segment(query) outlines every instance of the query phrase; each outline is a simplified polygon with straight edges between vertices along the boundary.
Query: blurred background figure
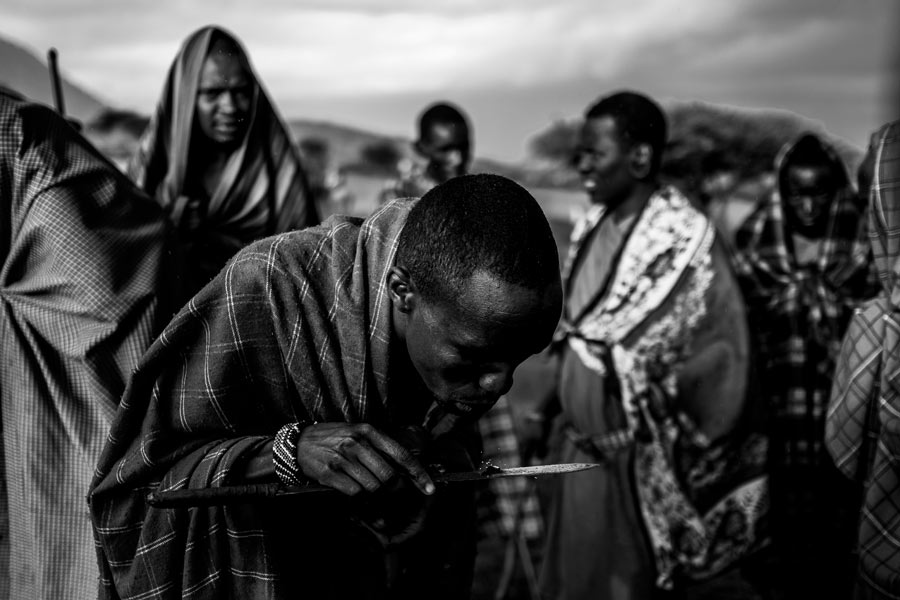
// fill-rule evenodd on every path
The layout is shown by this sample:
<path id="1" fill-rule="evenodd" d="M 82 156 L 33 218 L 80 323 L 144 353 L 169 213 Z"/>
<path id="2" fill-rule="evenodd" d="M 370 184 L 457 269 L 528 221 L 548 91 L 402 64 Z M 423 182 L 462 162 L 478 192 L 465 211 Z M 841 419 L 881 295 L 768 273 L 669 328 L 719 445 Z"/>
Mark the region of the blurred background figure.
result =
<path id="1" fill-rule="evenodd" d="M 0 237 L 0 338 L 3 342 L 0 393 L 2 440 L 0 494 L 0 599 L 97 598 L 98 569 L 86 501 L 88 487 L 111 421 L 129 377 L 158 328 L 160 263 L 164 252 L 165 222 L 161 207 L 138 190 L 63 119 L 48 108 L 0 91 Z"/>
<path id="2" fill-rule="evenodd" d="M 184 272 L 176 297 L 183 303 L 211 279 L 237 250 L 253 241 L 269 235 L 317 224 L 319 219 L 297 151 L 282 120 L 252 68 L 247 54 L 235 37 L 221 28 L 209 26 L 196 31 L 187 39 L 172 64 L 157 109 L 128 171 L 133 180 L 163 206 L 174 226 Z"/>
<path id="3" fill-rule="evenodd" d="M 838 473 L 823 446 L 825 416 L 836 359 L 846 327 L 856 305 L 875 294 L 870 248 L 866 235 L 863 211 L 845 165 L 833 147 L 814 134 L 806 134 L 785 146 L 776 161 L 776 185 L 736 233 L 736 267 L 746 299 L 758 357 L 761 386 L 769 412 L 774 570 L 770 580 L 777 598 L 849 597 L 854 568 L 853 539 L 859 508 L 858 490 Z"/>
<path id="4" fill-rule="evenodd" d="M 300 142 L 299 148 L 307 176 L 310 195 L 323 221 L 332 214 L 351 215 L 354 209 L 354 197 L 346 185 L 346 178 L 342 170 L 333 163 L 328 142 L 319 138 L 306 138 Z"/>
<path id="5" fill-rule="evenodd" d="M 400 177 L 388 184 L 382 194 L 382 203 L 395 198 L 412 197 L 420 197 L 431 188 L 451 178 L 468 173 L 471 158 L 472 142 L 469 121 L 460 109 L 451 103 L 439 102 L 428 106 L 420 115 L 418 121 L 418 136 L 413 145 L 417 159 L 402 164 Z"/>
<path id="6" fill-rule="evenodd" d="M 726 251 L 709 219 L 678 189 L 659 180 L 669 125 L 658 103 L 643 94 L 625 91 L 602 97 L 586 109 L 575 160 L 592 206 L 574 230 L 564 272 L 565 307 L 555 340 L 557 387 L 535 408 L 535 426 L 522 442 L 542 444 L 550 431 L 545 425 L 556 416 L 553 462 L 594 462 L 602 467 L 555 479 L 541 579 L 542 597 L 556 600 L 681 598 L 703 589 L 712 597 L 748 597 L 754 590 L 738 571 L 742 561 L 767 542 L 768 487 L 765 472 L 766 443 L 760 432 L 758 398 L 752 389 L 749 333 L 741 294 Z M 718 596 L 710 591 L 727 579 L 733 586 L 731 594 Z"/>

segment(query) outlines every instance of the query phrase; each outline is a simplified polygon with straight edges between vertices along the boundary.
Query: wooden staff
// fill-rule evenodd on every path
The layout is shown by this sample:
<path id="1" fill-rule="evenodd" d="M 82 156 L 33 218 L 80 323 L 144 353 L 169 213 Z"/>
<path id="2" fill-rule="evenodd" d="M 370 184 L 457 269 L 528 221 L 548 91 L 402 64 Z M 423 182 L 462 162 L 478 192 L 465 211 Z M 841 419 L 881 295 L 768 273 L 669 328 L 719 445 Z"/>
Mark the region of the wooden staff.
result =
<path id="1" fill-rule="evenodd" d="M 48 66 L 50 73 L 51 84 L 54 100 L 55 107 L 57 111 L 61 116 L 65 117 L 65 109 L 63 91 L 59 74 L 57 60 L 58 54 L 56 48 L 50 48 L 48 52 Z"/>

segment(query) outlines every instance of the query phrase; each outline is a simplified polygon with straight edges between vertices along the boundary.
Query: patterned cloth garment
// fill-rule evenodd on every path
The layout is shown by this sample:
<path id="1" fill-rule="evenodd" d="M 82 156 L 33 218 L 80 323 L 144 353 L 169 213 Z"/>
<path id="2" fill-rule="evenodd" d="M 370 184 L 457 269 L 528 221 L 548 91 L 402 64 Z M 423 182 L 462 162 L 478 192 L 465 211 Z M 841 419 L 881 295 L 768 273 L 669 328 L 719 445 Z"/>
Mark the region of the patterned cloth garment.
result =
<path id="1" fill-rule="evenodd" d="M 752 431 L 751 435 L 727 435 L 714 441 L 701 430 L 699 414 L 710 409 L 711 399 L 698 392 L 687 393 L 683 390 L 696 388 L 679 380 L 697 369 L 695 352 L 726 336 L 737 344 L 731 320 L 744 317 L 732 303 L 710 299 L 728 296 L 719 291 L 729 281 L 731 296 L 738 297 L 735 281 L 713 267 L 714 226 L 677 190 L 667 186 L 651 196 L 624 243 L 609 282 L 579 314 L 565 314 L 558 335 L 588 369 L 616 383 L 606 400 L 621 403 L 627 435 L 623 431 L 603 432 L 588 437 L 595 446 L 616 446 L 624 442 L 635 451 L 631 467 L 640 517 L 649 541 L 658 587 L 671 590 L 676 578 L 707 579 L 763 546 L 767 540 L 763 527 L 768 505 L 768 485 L 763 471 L 766 455 L 766 440 L 745 423 L 734 431 Z M 565 269 L 567 282 L 590 233 L 603 222 L 605 208 L 594 205 L 573 233 L 573 242 Z M 705 385 L 747 367 L 745 349 L 727 348 L 726 354 L 743 357 L 699 374 Z M 744 387 L 727 390 L 737 407 L 744 407 L 748 395 Z M 748 411 L 720 406 L 716 409 L 737 414 Z M 746 381 L 746 373 L 736 378 Z"/>
<path id="2" fill-rule="evenodd" d="M 4 467 L 1 520 L 9 529 L 0 533 L 0 598 L 96 598 L 98 573 L 85 496 L 110 423 L 130 374 L 155 335 L 165 223 L 161 209 L 96 152 L 66 121 L 45 106 L 18 100 L 0 91 L 0 200 L 4 210 L 0 226 L 0 339 L 3 343 L 0 389 L 2 413 L 2 460 Z"/>
<path id="3" fill-rule="evenodd" d="M 745 296 L 760 363 L 758 372 L 766 373 L 762 391 L 768 398 L 775 422 L 771 449 L 781 466 L 816 466 L 824 460 L 822 433 L 835 358 L 852 311 L 862 301 L 876 292 L 874 274 L 870 268 L 870 249 L 864 226 L 863 212 L 842 160 L 828 144 L 821 145 L 830 154 L 833 170 L 840 182 L 840 187 L 830 207 L 829 221 L 817 262 L 800 266 L 795 258 L 790 233 L 786 228 L 782 184 L 785 166 L 802 139 L 783 148 L 776 162 L 777 184 L 736 233 L 735 268 Z"/>
<path id="4" fill-rule="evenodd" d="M 865 493 L 859 528 L 859 585 L 867 589 L 866 598 L 900 598 L 900 457 L 900 276 L 900 120 L 886 126 L 879 132 L 873 185 L 870 192 L 869 229 L 874 259 L 882 287 L 881 293 L 856 311 L 851 321 L 839 355 L 826 423 L 826 445 L 836 465 L 848 478 L 863 485 Z"/>

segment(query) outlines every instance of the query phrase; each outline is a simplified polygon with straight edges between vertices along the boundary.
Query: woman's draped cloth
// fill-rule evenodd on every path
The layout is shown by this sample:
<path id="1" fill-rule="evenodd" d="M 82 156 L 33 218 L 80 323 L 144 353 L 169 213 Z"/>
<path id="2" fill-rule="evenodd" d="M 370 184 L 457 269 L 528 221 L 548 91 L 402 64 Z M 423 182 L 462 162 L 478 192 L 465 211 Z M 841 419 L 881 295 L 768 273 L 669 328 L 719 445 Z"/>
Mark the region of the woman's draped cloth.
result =
<path id="1" fill-rule="evenodd" d="M 798 264 L 785 218 L 783 189 L 787 166 L 803 136 L 796 142 L 785 144 L 776 161 L 777 184 L 738 231 L 736 242 L 738 249 L 734 264 L 745 295 L 760 360 L 760 372 L 768 374 L 762 385 L 775 427 L 771 441 L 773 464 L 778 469 L 818 467 L 828 460 L 823 447 L 822 436 L 835 359 L 853 309 L 877 291 L 870 267 L 870 246 L 865 231 L 862 207 L 849 179 L 844 163 L 831 146 L 823 142 L 822 146 L 831 158 L 832 171 L 840 185 L 829 209 L 829 221 L 817 260 L 809 264 Z"/>
<path id="2" fill-rule="evenodd" d="M 611 264 L 606 284 L 577 314 L 566 313 L 558 336 L 585 367 L 601 379 L 604 392 L 582 401 L 616 403 L 622 428 L 614 431 L 583 430 L 591 424 L 575 416 L 611 410 L 599 407 L 575 409 L 570 418 L 580 434 L 579 446 L 586 442 L 600 458 L 614 456 L 623 446 L 633 448 L 633 458 L 616 487 L 638 504 L 635 508 L 606 505 L 598 497 L 596 511 L 627 511 L 607 518 L 626 521 L 635 509 L 647 539 L 658 586 L 669 589 L 678 578 L 701 579 L 715 575 L 766 542 L 760 526 L 768 507 L 767 481 L 763 474 L 766 446 L 764 438 L 750 430 L 751 413 L 745 384 L 748 370 L 747 353 L 735 331 L 734 318 L 742 318 L 742 309 L 732 300 L 739 296 L 725 260 L 714 261 L 715 230 L 709 221 L 675 188 L 664 188 L 652 195 Z M 578 261 L 593 233 L 604 221 L 604 206 L 594 206 L 574 231 L 565 276 L 571 290 L 571 278 L 578 276 Z M 739 425 L 714 440 L 702 432 L 699 423 L 717 420 L 717 414 L 733 414 Z M 592 593 L 617 597 L 639 597 L 629 583 L 608 580 Z M 624 533 L 634 541 L 642 537 L 640 530 Z M 601 578 L 628 577 L 610 572 Z M 593 568 L 582 559 L 581 569 Z M 715 347 L 714 357 L 703 349 Z M 623 492 L 634 484 L 634 494 Z M 562 587 L 578 588 L 563 581 Z"/>
<path id="3" fill-rule="evenodd" d="M 1 520 L 5 526 L 0 547 L 0 598 L 90 598 L 96 595 L 97 565 L 85 498 L 94 468 L 127 379 L 156 332 L 157 297 L 165 222 L 158 205 L 139 191 L 65 122 L 48 107 L 15 100 L 0 90 L 0 338 L 3 342 L 0 393 L 4 471 Z"/>
<path id="4" fill-rule="evenodd" d="M 869 233 L 876 267 L 882 287 L 881 293 L 858 309 L 851 320 L 838 358 L 826 423 L 825 443 L 836 465 L 844 475 L 865 487 L 864 503 L 859 522 L 859 577 L 871 591 L 867 597 L 900 598 L 900 540 L 897 535 L 900 524 L 900 120 L 881 130 L 876 159 L 875 177 L 870 196 Z"/>
<path id="5" fill-rule="evenodd" d="M 186 269 L 181 297 L 185 300 L 209 281 L 235 252 L 249 243 L 267 236 L 316 224 L 319 219 L 310 195 L 298 152 L 281 117 L 275 109 L 240 44 L 232 35 L 218 28 L 205 27 L 186 40 L 170 68 L 157 109 L 128 168 L 128 175 L 163 206 L 176 228 L 184 254 L 182 268 Z M 202 174 L 188 161 L 197 136 L 203 135 L 194 120 L 201 70 L 214 35 L 230 39 L 244 55 L 254 90 L 249 126 L 243 141 L 229 157 L 215 193 L 208 200 L 192 197 L 196 192 L 185 187 Z"/>
<path id="6" fill-rule="evenodd" d="M 279 598 L 293 588 L 285 580 L 293 576 L 317 585 L 328 575 L 305 568 L 297 553 L 317 551 L 315 540 L 304 533 L 315 521 L 299 527 L 300 535 L 286 543 L 284 531 L 293 531 L 299 519 L 322 518 L 305 503 L 294 503 L 276 520 L 277 504 L 182 510 L 153 509 L 144 502 L 147 491 L 221 486 L 233 483 L 242 470 L 242 456 L 266 443 L 283 424 L 295 421 L 367 422 L 381 429 L 396 423 L 387 396 L 392 316 L 386 278 L 396 252 L 397 240 L 413 202 L 397 200 L 365 220 L 334 216 L 323 225 L 262 240 L 239 252 L 226 268 L 184 307 L 149 350 L 128 386 L 93 483 L 90 502 L 99 551 L 104 598 L 230 597 Z M 340 568 L 346 580 L 358 567 L 339 552 L 352 553 L 352 544 L 344 543 L 334 556 L 318 556 Z"/>

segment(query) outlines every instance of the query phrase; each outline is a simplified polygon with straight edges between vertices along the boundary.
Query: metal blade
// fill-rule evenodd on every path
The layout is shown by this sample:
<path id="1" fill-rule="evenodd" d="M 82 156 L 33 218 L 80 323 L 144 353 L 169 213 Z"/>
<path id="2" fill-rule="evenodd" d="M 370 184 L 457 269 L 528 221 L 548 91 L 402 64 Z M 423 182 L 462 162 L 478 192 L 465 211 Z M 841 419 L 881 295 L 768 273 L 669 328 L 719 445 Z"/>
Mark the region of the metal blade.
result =
<path id="1" fill-rule="evenodd" d="M 539 465 L 523 467 L 516 467 L 504 469 L 490 467 L 477 471 L 444 473 L 432 476 L 434 483 L 447 483 L 483 480 L 510 477 L 533 477 L 577 472 L 601 466 L 596 463 L 562 463 L 558 464 Z"/>

